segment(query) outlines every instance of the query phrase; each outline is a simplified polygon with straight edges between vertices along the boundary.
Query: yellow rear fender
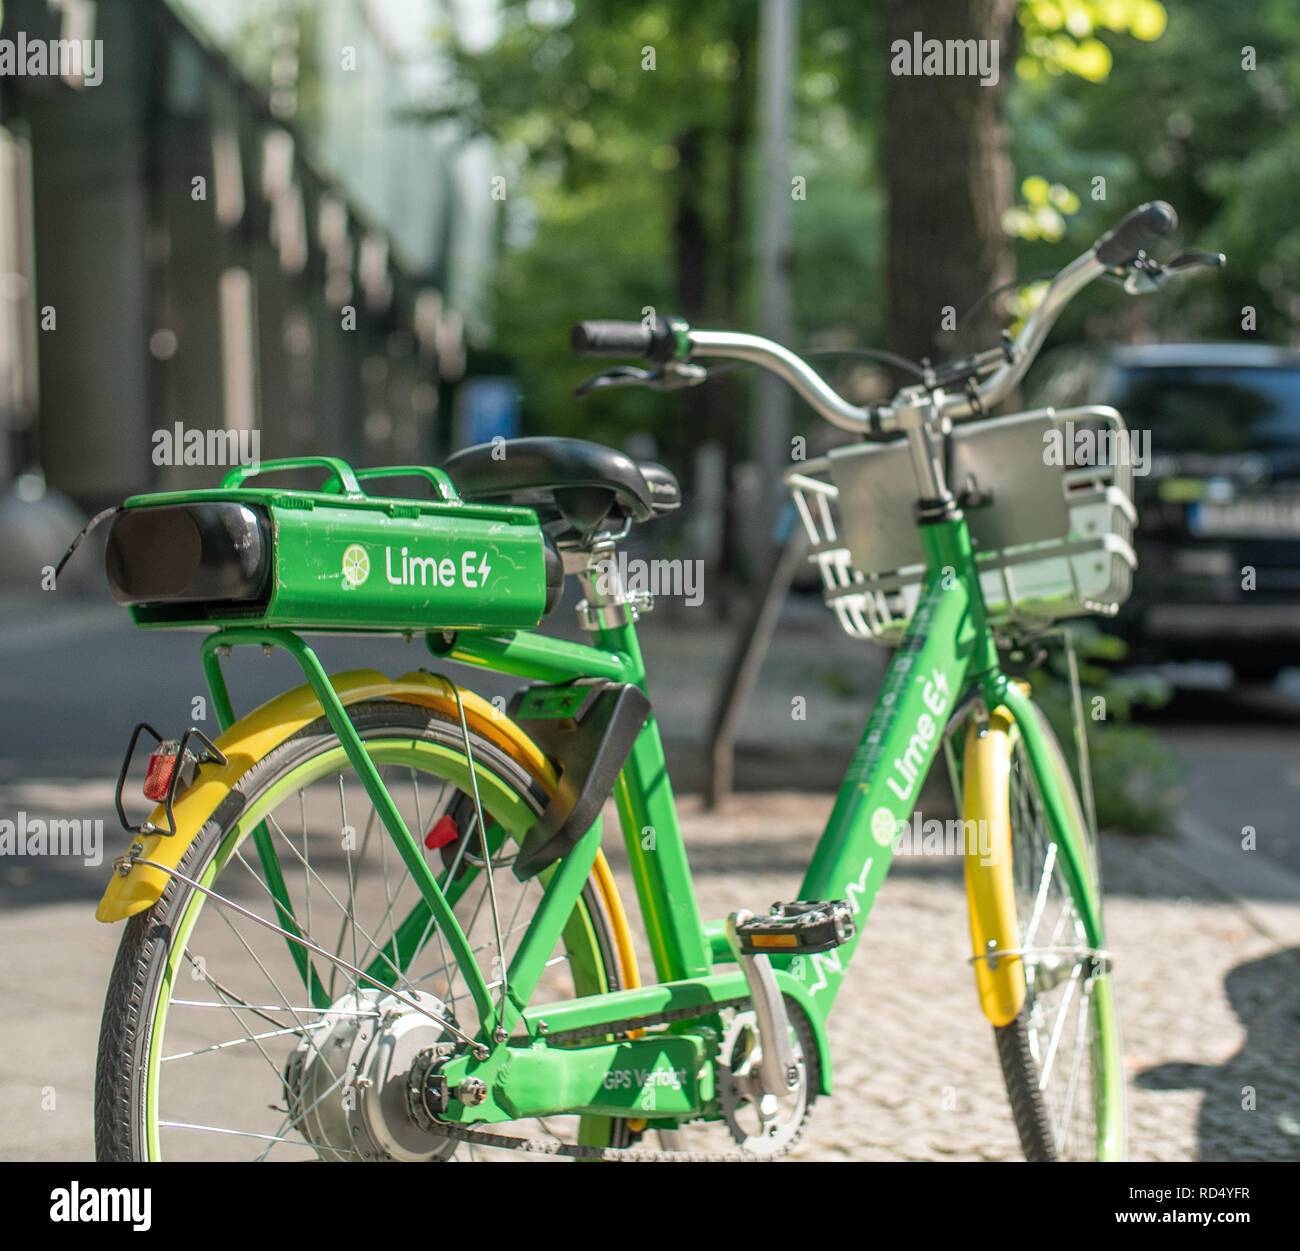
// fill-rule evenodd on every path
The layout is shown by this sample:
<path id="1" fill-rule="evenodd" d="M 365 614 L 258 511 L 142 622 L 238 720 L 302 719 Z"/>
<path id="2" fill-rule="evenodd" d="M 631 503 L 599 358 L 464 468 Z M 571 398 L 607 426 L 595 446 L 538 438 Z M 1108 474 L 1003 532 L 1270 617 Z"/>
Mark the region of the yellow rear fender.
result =
<path id="1" fill-rule="evenodd" d="M 204 765 L 194 781 L 173 806 L 176 834 L 142 836 L 144 858 L 175 868 L 199 832 L 238 780 L 268 753 L 323 714 L 322 706 L 308 685 L 303 685 L 276 697 L 232 725 L 215 742 L 227 759 L 226 766 Z M 362 669 L 335 675 L 330 681 L 344 706 L 375 699 L 391 699 L 424 705 L 458 721 L 455 688 L 447 679 L 417 671 L 392 680 L 376 670 Z M 487 701 L 471 691 L 459 691 L 468 727 L 506 752 L 549 792 L 556 786 L 555 770 L 525 732 Z M 96 910 L 96 919 L 109 924 L 151 908 L 166 887 L 167 875 L 158 869 L 136 864 L 124 877 L 115 871 Z M 161 805 L 150 815 L 150 822 L 166 828 L 166 815 Z"/>
<path id="2" fill-rule="evenodd" d="M 994 952 L 1019 950 L 1020 942 L 1015 903 L 1009 801 L 1009 778 L 1016 737 L 1016 726 L 1005 708 L 993 710 L 986 726 L 969 725 L 964 755 L 963 820 L 986 823 L 987 839 L 979 825 L 973 827 L 981 837 L 966 840 L 965 877 L 976 978 L 982 1011 L 994 1026 L 1004 1026 L 1015 1019 L 1024 1003 L 1025 991 L 1023 964 L 1019 956 L 990 957 Z"/>

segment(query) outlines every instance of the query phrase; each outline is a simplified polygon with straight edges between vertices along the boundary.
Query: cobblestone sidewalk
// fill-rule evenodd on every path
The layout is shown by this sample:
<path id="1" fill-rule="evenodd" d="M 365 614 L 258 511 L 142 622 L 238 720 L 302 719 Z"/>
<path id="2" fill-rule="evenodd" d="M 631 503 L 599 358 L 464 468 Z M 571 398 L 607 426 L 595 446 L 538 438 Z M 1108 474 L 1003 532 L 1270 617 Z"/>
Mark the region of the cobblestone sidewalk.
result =
<path id="1" fill-rule="evenodd" d="M 1300 949 L 1264 932 L 1244 907 L 1206 881 L 1179 840 L 1105 836 L 1102 847 L 1108 930 L 1115 959 L 1129 1102 L 1129 1154 L 1138 1161 L 1295 1159 L 1300 1156 L 1300 1068 L 1294 1043 L 1300 1012 Z M 804 1160 L 996 1160 L 1020 1158 L 1019 1147 L 1004 1093 L 992 1033 L 979 1011 L 966 958 L 969 940 L 960 860 L 949 857 L 899 856 L 881 891 L 829 1023 L 834 1066 L 834 1095 L 819 1101 L 793 1157 Z M 768 793 L 738 797 L 721 815 L 702 814 L 694 798 L 682 801 L 684 829 L 701 906 L 706 916 L 720 916 L 741 905 L 763 911 L 773 900 L 791 898 L 830 806 L 830 797 Z M 605 841 L 627 900 L 635 900 L 616 836 Z M 1299 903 L 1275 906 L 1270 915 L 1300 933 Z"/>

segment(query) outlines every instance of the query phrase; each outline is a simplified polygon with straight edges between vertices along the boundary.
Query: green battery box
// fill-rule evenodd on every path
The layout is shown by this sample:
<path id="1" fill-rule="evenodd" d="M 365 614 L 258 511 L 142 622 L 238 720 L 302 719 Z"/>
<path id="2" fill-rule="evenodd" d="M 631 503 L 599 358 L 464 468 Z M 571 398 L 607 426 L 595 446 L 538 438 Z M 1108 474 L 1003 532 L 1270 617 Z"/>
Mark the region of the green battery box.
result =
<path id="1" fill-rule="evenodd" d="M 531 509 L 463 503 L 444 471 L 426 467 L 393 467 L 356 471 L 338 458 L 308 457 L 234 469 L 217 489 L 143 495 L 129 498 L 111 523 L 106 552 L 107 577 L 116 600 L 130 606 L 136 624 L 148 627 L 259 625 L 318 631 L 392 632 L 432 629 L 526 629 L 536 625 L 558 600 L 563 584 L 562 564 Z M 278 470 L 324 467 L 331 476 L 319 491 L 289 491 L 245 484 L 249 479 Z M 438 498 L 413 499 L 367 494 L 361 482 L 414 476 L 425 478 L 435 489 Z"/>

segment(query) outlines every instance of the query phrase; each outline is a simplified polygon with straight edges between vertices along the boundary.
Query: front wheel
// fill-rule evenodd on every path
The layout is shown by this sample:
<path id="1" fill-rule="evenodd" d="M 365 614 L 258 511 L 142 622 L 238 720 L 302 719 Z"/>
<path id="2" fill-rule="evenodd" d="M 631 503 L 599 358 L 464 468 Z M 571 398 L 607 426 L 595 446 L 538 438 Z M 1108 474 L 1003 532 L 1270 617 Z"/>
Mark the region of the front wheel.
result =
<path id="1" fill-rule="evenodd" d="M 965 818 L 986 823 L 988 856 L 967 858 L 967 880 L 977 973 L 984 1010 L 994 1023 L 998 1054 L 1023 1153 L 1031 1161 L 1121 1159 L 1124 1152 L 1123 1083 L 1114 991 L 1106 956 L 1090 941 L 1086 917 L 1094 917 L 1093 937 L 1100 929 L 1100 885 L 1096 852 L 1060 747 L 1037 707 L 1031 710 L 1047 748 L 1045 777 L 1035 772 L 1019 729 L 1004 708 L 969 730 L 963 772 Z M 1054 795 L 1068 828 L 1059 841 L 1049 818 L 1048 792 Z"/>

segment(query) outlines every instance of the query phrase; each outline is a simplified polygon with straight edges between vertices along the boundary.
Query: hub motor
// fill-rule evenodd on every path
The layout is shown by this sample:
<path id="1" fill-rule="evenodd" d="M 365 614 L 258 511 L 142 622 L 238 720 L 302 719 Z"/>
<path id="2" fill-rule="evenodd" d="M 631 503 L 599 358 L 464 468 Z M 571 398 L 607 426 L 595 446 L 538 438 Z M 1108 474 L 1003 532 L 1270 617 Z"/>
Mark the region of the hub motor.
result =
<path id="1" fill-rule="evenodd" d="M 341 996 L 321 1017 L 319 1026 L 300 1042 L 285 1067 L 285 1094 L 294 1125 L 325 1160 L 409 1161 L 447 1159 L 458 1145 L 455 1141 L 423 1131 L 412 1122 L 407 1107 L 407 1077 L 416 1054 L 452 1037 L 439 1023 L 382 990 L 369 988 Z M 445 1003 L 427 992 L 408 990 L 403 993 L 429 1012 L 451 1020 Z"/>

